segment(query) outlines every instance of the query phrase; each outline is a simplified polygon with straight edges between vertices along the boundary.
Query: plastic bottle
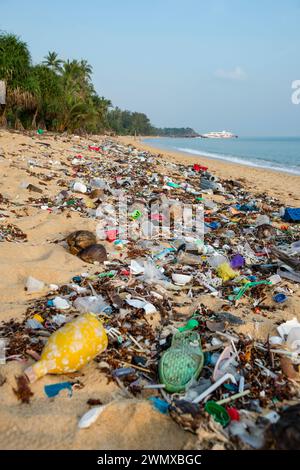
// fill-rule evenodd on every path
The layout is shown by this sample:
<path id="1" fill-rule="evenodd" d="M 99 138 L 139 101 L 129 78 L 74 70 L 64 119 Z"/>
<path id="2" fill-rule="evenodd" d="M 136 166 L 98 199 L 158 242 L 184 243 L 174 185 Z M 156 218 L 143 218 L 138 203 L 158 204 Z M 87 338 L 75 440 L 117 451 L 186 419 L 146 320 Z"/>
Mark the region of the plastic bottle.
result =
<path id="1" fill-rule="evenodd" d="M 106 349 L 108 342 L 107 335 L 102 324 L 94 314 L 87 313 L 66 324 L 51 335 L 42 352 L 40 360 L 24 371 L 30 382 L 34 382 L 48 373 L 55 374 L 60 374 L 74 372 L 80 369 L 97 355 Z"/>

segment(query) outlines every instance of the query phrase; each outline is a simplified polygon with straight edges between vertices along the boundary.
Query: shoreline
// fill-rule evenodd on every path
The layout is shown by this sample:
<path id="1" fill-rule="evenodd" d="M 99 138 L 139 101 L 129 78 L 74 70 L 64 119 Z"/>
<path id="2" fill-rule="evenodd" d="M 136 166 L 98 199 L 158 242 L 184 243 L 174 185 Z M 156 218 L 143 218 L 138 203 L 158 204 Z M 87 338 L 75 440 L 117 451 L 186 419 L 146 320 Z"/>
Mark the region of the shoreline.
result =
<path id="1" fill-rule="evenodd" d="M 273 169 L 273 168 L 266 166 L 260 166 L 257 164 L 253 163 L 249 160 L 245 160 L 245 162 L 239 161 L 234 161 L 226 158 L 218 157 L 218 154 L 210 155 L 201 154 L 200 152 L 196 153 L 192 151 L 186 151 L 182 149 L 180 150 L 175 150 L 173 152 L 178 152 L 188 156 L 191 156 L 197 158 L 206 158 L 209 160 L 215 160 L 220 161 L 226 163 L 239 165 L 263 170 L 270 171 L 277 173 L 282 173 L 287 174 L 292 176 L 296 176 L 300 177 L 300 173 L 298 174 L 294 172 L 289 170 L 285 170 L 277 167 Z M 142 144 L 153 146 L 150 144 L 152 143 L 144 142 L 144 139 L 158 139 L 162 137 L 142 137 Z M 167 148 L 159 147 L 155 147 L 165 151 L 169 151 Z M 174 150 L 169 150 L 172 152 Z"/>
<path id="2" fill-rule="evenodd" d="M 241 181 L 247 190 L 254 194 L 258 194 L 263 192 L 282 201 L 283 205 L 288 205 L 294 207 L 300 207 L 300 176 L 281 171 L 250 166 L 231 162 L 215 158 L 210 158 L 205 156 L 189 154 L 183 152 L 163 149 L 157 146 L 143 142 L 143 139 L 148 137 L 119 136 L 115 138 L 123 143 L 134 146 L 142 150 L 156 152 L 163 156 L 165 160 L 186 165 L 190 165 L 196 163 L 208 166 L 209 171 L 216 174 L 219 178 L 230 179 L 237 179 Z"/>

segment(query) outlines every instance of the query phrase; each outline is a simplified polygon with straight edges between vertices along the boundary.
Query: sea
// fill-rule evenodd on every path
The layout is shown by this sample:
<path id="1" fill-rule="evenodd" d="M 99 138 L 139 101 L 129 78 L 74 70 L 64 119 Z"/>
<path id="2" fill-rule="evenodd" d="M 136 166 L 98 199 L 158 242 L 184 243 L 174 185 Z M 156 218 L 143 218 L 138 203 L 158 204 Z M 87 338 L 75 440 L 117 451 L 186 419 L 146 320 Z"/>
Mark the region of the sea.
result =
<path id="1" fill-rule="evenodd" d="M 198 156 L 201 164 L 201 156 L 245 165 L 255 167 L 270 169 L 300 175 L 300 137 L 241 137 L 229 139 L 178 138 L 167 138 L 144 138 L 143 142 L 165 150 L 178 151 L 191 155 Z"/>

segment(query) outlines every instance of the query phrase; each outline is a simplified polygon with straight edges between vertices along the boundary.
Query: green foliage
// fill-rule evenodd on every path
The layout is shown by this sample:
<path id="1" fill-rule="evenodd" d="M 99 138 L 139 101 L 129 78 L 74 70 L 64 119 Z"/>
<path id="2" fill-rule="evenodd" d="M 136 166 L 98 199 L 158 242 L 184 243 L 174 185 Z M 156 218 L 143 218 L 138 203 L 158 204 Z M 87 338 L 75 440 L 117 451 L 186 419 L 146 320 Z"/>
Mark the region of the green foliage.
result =
<path id="1" fill-rule="evenodd" d="M 63 63 L 63 61 L 58 58 L 58 54 L 55 52 L 54 51 L 52 52 L 49 51 L 43 62 L 44 65 L 53 70 L 59 72 Z"/>
<path id="2" fill-rule="evenodd" d="M 0 79 L 5 80 L 8 86 L 17 87 L 22 87 L 27 80 L 31 70 L 31 57 L 27 45 L 16 36 L 12 34 L 7 34 L 0 32 Z"/>
<path id="3" fill-rule="evenodd" d="M 189 128 L 158 128 L 155 130 L 157 135 L 165 137 L 196 137 L 200 135 L 193 130 L 194 129 L 187 127 Z"/>
<path id="4" fill-rule="evenodd" d="M 108 113 L 108 122 L 109 126 L 115 133 L 123 135 L 135 135 L 133 134 L 142 135 L 151 135 L 153 132 L 153 128 L 148 117 L 145 114 L 136 112 L 124 111 L 118 108 L 115 108 Z"/>
<path id="5" fill-rule="evenodd" d="M 130 135 L 152 135 L 183 136 L 195 134 L 192 129 L 157 129 L 152 126 L 149 119 L 144 113 L 134 112 L 113 108 L 110 100 L 97 95 L 91 79 L 93 70 L 91 65 L 85 60 L 72 60 L 62 61 L 54 51 L 48 53 L 41 64 L 33 66 L 27 44 L 15 35 L 0 32 L 0 80 L 5 80 L 7 87 L 7 104 L 4 114 L 0 117 L 2 122 L 19 129 L 43 127 L 49 130 L 57 131 L 100 133 L 109 131 L 117 134 Z"/>

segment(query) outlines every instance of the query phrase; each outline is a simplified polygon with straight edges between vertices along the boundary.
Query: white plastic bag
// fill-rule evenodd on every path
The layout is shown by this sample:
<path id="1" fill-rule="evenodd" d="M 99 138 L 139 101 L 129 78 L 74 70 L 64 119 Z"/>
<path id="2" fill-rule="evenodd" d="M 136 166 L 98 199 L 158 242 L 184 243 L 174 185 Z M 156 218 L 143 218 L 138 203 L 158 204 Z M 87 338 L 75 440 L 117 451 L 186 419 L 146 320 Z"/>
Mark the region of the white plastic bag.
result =
<path id="1" fill-rule="evenodd" d="M 94 296 L 79 297 L 75 300 L 73 304 L 76 309 L 81 313 L 93 313 L 98 314 L 102 312 L 107 308 L 110 306 L 105 302 L 105 301 L 101 295 L 92 295 Z"/>

